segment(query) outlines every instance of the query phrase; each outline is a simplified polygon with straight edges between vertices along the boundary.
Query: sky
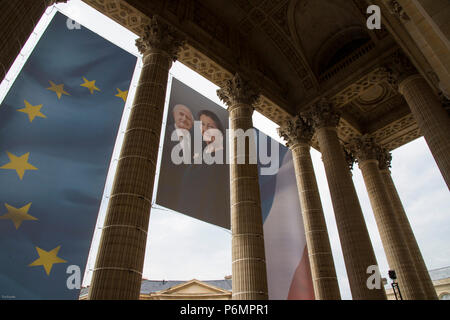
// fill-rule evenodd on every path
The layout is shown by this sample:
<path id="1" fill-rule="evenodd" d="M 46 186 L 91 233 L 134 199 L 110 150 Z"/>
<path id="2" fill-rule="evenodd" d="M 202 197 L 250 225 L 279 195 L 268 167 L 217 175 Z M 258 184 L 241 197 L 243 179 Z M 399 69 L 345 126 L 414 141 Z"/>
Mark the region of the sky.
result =
<path id="1" fill-rule="evenodd" d="M 180 213 L 155 206 L 151 212 L 143 277 L 152 280 L 217 280 L 231 274 L 231 232 L 186 216 Z M 450 194 L 424 139 L 420 138 L 392 151 L 392 175 L 428 269 L 434 269 L 450 266 Z M 136 56 L 140 56 L 134 44 L 137 36 L 103 15 L 80 0 L 72 0 L 65 4 L 58 4 L 48 9 L 4 80 L 0 85 L 0 104 L 43 31 L 58 8 L 61 12 Z M 351 300 L 351 295 L 325 173 L 320 153 L 312 148 L 311 153 L 328 230 L 342 298 Z M 140 71 L 141 65 L 140 60 L 135 71 L 110 167 L 84 279 L 83 286 L 89 285 L 92 275 L 100 235 L 118 156 L 124 132 Z M 353 170 L 353 179 L 382 276 L 387 278 L 388 266 L 361 172 L 356 164 Z M 175 77 L 213 101 L 225 108 L 216 95 L 217 86 L 177 61 L 170 71 L 171 76 Z M 255 127 L 282 143 L 276 131 L 277 125 L 255 111 L 253 119 Z"/>

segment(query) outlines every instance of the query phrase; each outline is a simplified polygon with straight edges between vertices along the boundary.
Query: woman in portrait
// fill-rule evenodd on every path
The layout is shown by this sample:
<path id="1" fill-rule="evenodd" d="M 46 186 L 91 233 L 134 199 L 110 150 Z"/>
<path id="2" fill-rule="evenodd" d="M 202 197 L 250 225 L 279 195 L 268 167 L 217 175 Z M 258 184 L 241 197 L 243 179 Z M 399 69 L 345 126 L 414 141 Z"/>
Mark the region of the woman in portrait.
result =
<path id="1" fill-rule="evenodd" d="M 203 142 L 202 164 L 191 164 L 190 168 L 184 177 L 184 183 L 185 187 L 180 202 L 185 203 L 185 207 L 192 210 L 193 215 L 204 221 L 219 225 L 226 228 L 229 228 L 229 169 L 225 157 L 225 143 L 224 138 L 225 134 L 223 125 L 215 113 L 208 110 L 203 110 L 197 113 L 197 121 L 201 121 Z M 208 156 L 216 159 L 218 163 L 205 161 Z M 193 158 L 201 156 L 199 154 L 195 154 Z"/>
<path id="2" fill-rule="evenodd" d="M 213 112 L 207 110 L 203 110 L 198 113 L 198 117 L 202 124 L 202 132 L 203 140 L 206 145 L 204 149 L 204 153 L 211 154 L 224 150 L 224 130 L 222 125 L 219 119 Z M 223 154 L 222 157 L 223 160 Z"/>

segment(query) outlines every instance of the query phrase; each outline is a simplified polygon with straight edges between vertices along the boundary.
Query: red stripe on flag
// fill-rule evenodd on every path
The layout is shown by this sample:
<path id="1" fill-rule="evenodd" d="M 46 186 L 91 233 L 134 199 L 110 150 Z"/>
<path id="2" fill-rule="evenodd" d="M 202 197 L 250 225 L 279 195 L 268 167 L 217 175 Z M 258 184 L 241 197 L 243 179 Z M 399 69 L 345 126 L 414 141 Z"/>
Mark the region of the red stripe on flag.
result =
<path id="1" fill-rule="evenodd" d="M 305 247 L 301 260 L 296 270 L 292 280 L 287 300 L 315 300 L 313 285 L 307 248 Z"/>

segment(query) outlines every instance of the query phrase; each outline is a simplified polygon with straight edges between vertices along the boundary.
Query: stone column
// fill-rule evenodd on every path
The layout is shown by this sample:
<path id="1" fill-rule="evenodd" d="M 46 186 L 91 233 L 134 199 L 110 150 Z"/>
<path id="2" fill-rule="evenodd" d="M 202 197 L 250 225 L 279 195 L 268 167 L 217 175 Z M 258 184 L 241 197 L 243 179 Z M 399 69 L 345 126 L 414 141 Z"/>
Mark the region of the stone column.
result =
<path id="1" fill-rule="evenodd" d="M 450 119 L 438 98 L 434 93 L 431 88 L 422 76 L 417 74 L 409 77 L 402 81 L 399 85 L 399 91 L 404 96 L 425 139 L 447 185 L 450 189 Z"/>
<path id="2" fill-rule="evenodd" d="M 293 119 L 285 122 L 282 127 L 278 129 L 279 134 L 287 141 L 287 145 L 292 151 L 295 171 L 304 225 L 315 295 L 316 300 L 337 300 L 341 299 L 328 233 L 315 175 L 312 161 L 310 153 L 310 145 L 313 134 L 313 129 L 305 120 L 298 116 Z"/>
<path id="3" fill-rule="evenodd" d="M 448 52 L 450 47 L 449 38 L 450 40 L 450 30 L 448 21 L 450 21 L 450 2 L 447 0 L 384 0 L 391 12 L 396 15 L 409 35 L 428 62 L 437 76 L 440 83 L 438 85 L 447 95 L 450 94 L 450 61 Z"/>
<path id="4" fill-rule="evenodd" d="M 354 140 L 353 149 L 360 168 L 362 172 L 363 177 L 369 197 L 388 262 L 391 269 L 396 271 L 402 294 L 405 299 L 412 300 L 425 299 L 415 268 L 412 257 L 410 253 L 401 228 L 398 221 L 388 192 L 380 173 L 378 160 L 381 149 L 370 136 L 365 135 Z"/>
<path id="5" fill-rule="evenodd" d="M 25 1 L 2 1 L 2 6 L 0 12 L 0 39 L 2 39 L 0 43 L 0 79 L 3 80 L 5 76 L 28 39 L 42 15 L 43 15 L 48 6 L 55 4 L 53 3 L 67 2 L 67 0 L 29 0 Z"/>
<path id="6" fill-rule="evenodd" d="M 425 139 L 447 185 L 450 189 L 450 119 L 440 100 L 423 77 L 417 73 L 416 69 L 412 66 L 407 57 L 402 54 L 397 54 L 389 67 L 391 74 L 391 80 L 393 84 L 398 85 L 399 92 L 403 95 L 408 104 L 421 132 Z"/>
<path id="7" fill-rule="evenodd" d="M 367 286 L 368 277 L 367 268 L 373 265 L 377 265 L 376 259 L 356 192 L 343 150 L 337 135 L 337 126 L 341 117 L 326 100 L 322 99 L 313 105 L 313 109 L 310 115 L 314 125 L 325 169 L 330 191 L 345 263 L 353 299 L 387 299 L 384 288 L 370 290 Z"/>
<path id="8" fill-rule="evenodd" d="M 405 242 L 407 245 L 411 256 L 423 291 L 425 295 L 425 299 L 432 300 L 437 300 L 438 298 L 433 284 L 412 229 L 398 193 L 394 183 L 389 169 L 391 165 L 391 154 L 383 149 L 379 156 L 379 169 L 386 189 L 391 201 L 399 225 L 402 231 Z"/>
<path id="9" fill-rule="evenodd" d="M 268 299 L 267 279 L 261 206 L 257 164 L 255 158 L 251 159 L 251 150 L 257 150 L 253 138 L 248 138 L 249 144 L 244 148 L 239 148 L 238 139 L 245 138 L 244 134 L 240 134 L 235 131 L 241 129 L 253 137 L 252 115 L 254 110 L 253 106 L 259 97 L 259 94 L 253 86 L 236 74 L 232 80 L 227 81 L 223 88 L 217 91 L 218 97 L 228 106 L 231 133 L 230 138 L 230 177 L 232 248 L 232 273 L 233 289 L 232 298 L 240 300 L 263 300 Z"/>
<path id="10" fill-rule="evenodd" d="M 177 32 L 154 16 L 141 37 L 135 42 L 143 56 L 143 66 L 124 140 L 107 212 L 88 299 L 139 299 L 148 227 L 162 121 L 168 76 L 172 62 L 176 60 L 177 53 L 182 43 Z"/>

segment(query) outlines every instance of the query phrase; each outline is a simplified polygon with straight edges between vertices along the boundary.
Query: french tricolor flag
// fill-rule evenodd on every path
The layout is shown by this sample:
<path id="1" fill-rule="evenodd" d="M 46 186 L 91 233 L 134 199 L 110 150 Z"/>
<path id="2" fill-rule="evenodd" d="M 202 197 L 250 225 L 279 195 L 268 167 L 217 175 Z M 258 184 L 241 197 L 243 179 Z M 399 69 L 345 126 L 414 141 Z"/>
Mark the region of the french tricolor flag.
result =
<path id="1" fill-rule="evenodd" d="M 295 174 L 291 151 L 280 144 L 280 169 L 276 175 L 260 175 L 260 184 L 264 230 L 265 247 L 268 283 L 269 299 L 274 300 L 311 300 L 315 299 L 304 229 L 296 182 Z"/>

